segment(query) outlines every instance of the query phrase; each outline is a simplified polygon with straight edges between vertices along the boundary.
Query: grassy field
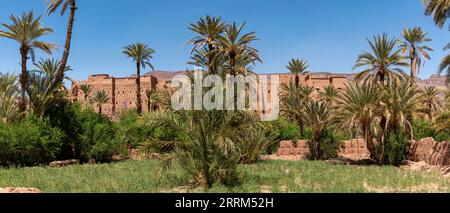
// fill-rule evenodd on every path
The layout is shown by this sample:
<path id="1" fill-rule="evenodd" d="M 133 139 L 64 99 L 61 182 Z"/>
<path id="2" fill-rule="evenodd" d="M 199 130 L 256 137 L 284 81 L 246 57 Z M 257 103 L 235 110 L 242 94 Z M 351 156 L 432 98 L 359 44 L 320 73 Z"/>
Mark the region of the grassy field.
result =
<path id="1" fill-rule="evenodd" d="M 450 192 L 450 178 L 443 178 L 439 174 L 408 171 L 394 167 L 364 166 L 344 166 L 332 165 L 322 162 L 303 161 L 299 162 L 277 161 L 261 161 L 254 165 L 243 165 L 239 168 L 242 172 L 243 180 L 241 184 L 233 188 L 228 188 L 218 185 L 209 190 L 198 188 L 189 187 L 189 182 L 180 168 L 175 167 L 158 179 L 156 173 L 159 162 L 150 160 L 148 161 L 129 161 L 111 164 L 93 165 L 80 165 L 61 168 L 49 168 L 43 167 L 8 169 L 0 169 L 0 187 L 34 187 L 46 192 Z"/>

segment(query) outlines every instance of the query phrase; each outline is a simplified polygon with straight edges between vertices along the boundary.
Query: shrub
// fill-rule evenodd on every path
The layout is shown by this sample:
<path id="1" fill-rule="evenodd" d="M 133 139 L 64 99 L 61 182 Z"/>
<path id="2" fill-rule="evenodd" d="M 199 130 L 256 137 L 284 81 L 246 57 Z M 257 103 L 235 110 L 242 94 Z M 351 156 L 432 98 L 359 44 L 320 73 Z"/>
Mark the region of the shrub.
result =
<path id="1" fill-rule="evenodd" d="M 175 152 L 170 155 L 163 163 L 162 171 L 170 165 L 172 161 L 176 159 L 196 184 L 209 188 L 215 183 L 220 183 L 227 186 L 231 186 L 236 185 L 239 181 L 239 173 L 237 166 L 240 159 L 239 151 L 235 143 L 232 138 L 236 137 L 246 124 L 248 125 L 249 119 L 244 119 L 247 123 L 240 122 L 235 122 L 238 115 L 243 115 L 245 112 L 213 111 L 179 111 L 175 112 L 167 110 L 165 111 L 155 111 L 143 115 L 140 124 L 148 128 L 163 127 L 174 129 L 178 132 Z"/>
<path id="2" fill-rule="evenodd" d="M 82 146 L 81 149 L 81 159 L 85 160 L 93 158 L 98 162 L 107 162 L 111 161 L 112 156 L 118 154 L 125 154 L 126 152 L 124 144 L 119 140 L 117 138 L 116 130 L 114 123 L 106 117 L 95 112 L 90 108 L 89 108 L 78 111 L 77 118 L 81 126 L 81 133 L 80 137 Z"/>
<path id="3" fill-rule="evenodd" d="M 291 140 L 295 141 L 301 138 L 300 133 L 299 127 L 295 122 L 291 121 L 284 117 L 279 117 L 278 119 L 270 122 L 266 122 L 266 128 L 271 135 L 274 139 L 277 142 L 284 140 Z M 279 143 L 272 143 L 272 144 L 267 147 L 266 150 L 268 153 L 272 153 L 278 149 Z"/>
<path id="4" fill-rule="evenodd" d="M 385 149 L 383 157 L 384 161 L 383 163 L 391 165 L 400 166 L 403 161 L 408 159 L 409 155 L 410 140 L 409 139 L 408 134 L 406 134 L 404 130 L 400 130 L 396 131 L 392 131 L 388 136 L 385 142 Z M 379 149 L 382 147 L 376 147 Z"/>
<path id="5" fill-rule="evenodd" d="M 43 164 L 55 160 L 60 153 L 64 137 L 64 133 L 57 128 L 52 127 L 49 121 L 34 117 L 35 116 L 28 116 L 23 120 L 9 125 L 5 124 L 0 125 L 0 165 L 7 166 L 33 166 Z"/>
<path id="6" fill-rule="evenodd" d="M 270 146 L 275 143 L 274 137 L 269 135 L 267 131 L 259 128 L 255 129 L 249 129 L 245 131 L 245 134 L 237 140 L 237 146 L 239 150 L 240 154 L 240 162 L 244 164 L 250 164 L 255 163 L 259 156 L 261 152 L 265 150 Z"/>
<path id="7" fill-rule="evenodd" d="M 64 142 L 59 155 L 58 158 L 63 160 L 70 159 L 80 159 L 83 145 L 80 136 L 82 133 L 81 124 L 79 120 L 77 115 L 81 114 L 81 106 L 77 103 L 69 103 L 66 99 L 61 99 L 60 101 L 48 109 L 45 115 L 49 120 L 53 127 L 61 129 L 64 133 Z"/>
<path id="8" fill-rule="evenodd" d="M 336 158 L 338 156 L 338 152 L 341 144 L 343 140 L 349 140 L 350 138 L 349 136 L 341 132 L 336 130 L 334 126 L 330 126 L 325 132 L 322 146 L 323 158 L 324 159 Z"/>
<path id="9" fill-rule="evenodd" d="M 414 138 L 417 140 L 424 138 L 430 137 L 434 137 L 436 136 L 436 132 L 431 123 L 425 120 L 421 119 L 417 119 L 413 121 L 413 130 Z"/>
<path id="10" fill-rule="evenodd" d="M 124 144 L 128 145 L 129 148 L 134 147 L 140 145 L 151 136 L 152 132 L 150 129 L 144 128 L 139 127 L 137 123 L 139 116 L 135 110 L 129 110 L 121 113 L 120 120 L 117 124 L 118 138 Z"/>

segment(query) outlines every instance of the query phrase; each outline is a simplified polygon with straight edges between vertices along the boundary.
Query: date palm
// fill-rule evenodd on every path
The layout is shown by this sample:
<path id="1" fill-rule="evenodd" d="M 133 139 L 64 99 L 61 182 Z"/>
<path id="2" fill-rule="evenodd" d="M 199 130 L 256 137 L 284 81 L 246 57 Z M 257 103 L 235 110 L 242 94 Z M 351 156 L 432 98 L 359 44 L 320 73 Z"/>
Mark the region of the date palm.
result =
<path id="1" fill-rule="evenodd" d="M 262 62 L 259 55 L 259 51 L 255 48 L 248 45 L 252 42 L 258 39 L 254 36 L 255 32 L 252 32 L 241 35 L 245 24 L 238 25 L 235 23 L 226 26 L 223 34 L 219 38 L 219 50 L 218 54 L 221 54 L 226 57 L 228 62 L 229 72 L 231 75 L 235 76 L 239 74 L 237 68 L 236 70 L 237 58 L 241 55 L 246 55 L 247 58 L 250 58 L 254 61 Z"/>
<path id="2" fill-rule="evenodd" d="M 415 81 L 417 73 L 420 72 L 420 67 L 422 64 L 422 60 L 426 59 L 430 60 L 431 59 L 428 52 L 433 50 L 430 46 L 421 45 L 426 42 L 430 42 L 432 40 L 428 36 L 428 34 L 422 31 L 420 27 L 416 27 L 411 29 L 406 27 L 402 32 L 403 40 L 399 46 L 403 54 L 408 53 L 408 57 L 410 60 L 410 77 L 413 82 Z"/>
<path id="3" fill-rule="evenodd" d="M 222 33 L 224 32 L 226 25 L 221 19 L 220 17 L 212 17 L 208 15 L 204 18 L 200 18 L 198 22 L 189 26 L 190 30 L 198 34 L 190 40 L 189 39 L 188 44 L 192 44 L 193 46 L 191 53 L 193 53 L 199 50 L 205 50 L 202 52 L 198 52 L 203 60 L 203 64 L 201 65 L 206 65 L 208 68 L 208 72 L 215 74 L 217 73 L 217 66 L 218 66 L 216 58 L 218 53 L 217 51 L 218 47 L 218 41 Z"/>
<path id="4" fill-rule="evenodd" d="M 299 75 L 302 75 L 308 73 L 306 70 L 307 70 L 309 66 L 307 63 L 307 61 L 298 59 L 291 59 L 286 67 L 292 74 L 295 74 L 295 85 L 298 87 L 300 83 L 300 80 Z"/>
<path id="5" fill-rule="evenodd" d="M 334 86 L 330 85 L 329 85 L 325 87 L 324 90 L 319 92 L 319 100 L 320 100 L 327 103 L 331 106 L 333 106 L 337 101 L 340 95 L 340 91 L 335 88 Z"/>
<path id="6" fill-rule="evenodd" d="M 28 92 L 30 101 L 30 108 L 36 116 L 44 116 L 48 109 L 55 105 L 56 103 L 64 97 L 62 90 L 63 85 L 61 81 L 59 84 L 53 84 L 57 74 L 58 70 L 62 63 L 58 60 L 50 59 L 43 59 L 33 65 L 38 69 L 30 72 L 30 84 Z M 71 70 L 69 66 L 66 66 L 64 73 Z"/>
<path id="7" fill-rule="evenodd" d="M 0 37 L 8 38 L 16 41 L 20 44 L 21 66 L 21 72 L 19 81 L 21 88 L 21 97 L 19 103 L 19 112 L 24 112 L 26 108 L 26 91 L 28 88 L 29 75 L 28 74 L 27 64 L 28 56 L 30 56 L 33 62 L 35 58 L 35 49 L 39 49 L 49 54 L 50 54 L 55 45 L 53 44 L 43 42 L 38 40 L 42 36 L 53 32 L 52 28 L 47 27 L 43 27 L 40 22 L 41 16 L 35 18 L 33 10 L 32 12 L 25 13 L 21 16 L 17 16 L 11 15 L 9 17 L 13 24 L 1 24 L 8 30 L 6 31 L 0 30 Z"/>
<path id="8" fill-rule="evenodd" d="M 80 86 L 80 90 L 83 92 L 84 96 L 84 100 L 86 103 L 88 96 L 89 98 L 89 95 L 92 91 L 92 86 L 88 84 L 83 84 L 81 85 Z"/>
<path id="9" fill-rule="evenodd" d="M 435 86 L 428 86 L 421 90 L 420 93 L 419 98 L 420 102 L 424 105 L 424 110 L 431 122 L 433 118 L 432 114 L 438 111 L 443 108 L 443 103 L 440 97 L 439 98 L 440 93 Z"/>
<path id="10" fill-rule="evenodd" d="M 0 123 L 10 123 L 14 121 L 18 116 L 18 109 L 16 104 L 19 93 L 19 89 L 16 75 L 9 73 L 0 73 Z"/>
<path id="11" fill-rule="evenodd" d="M 449 54 L 443 58 L 439 68 L 439 74 L 440 74 L 445 71 L 446 71 L 446 82 L 449 83 L 450 83 L 450 54 Z M 450 49 L 450 43 L 446 46 L 445 50 L 446 50 Z"/>
<path id="12" fill-rule="evenodd" d="M 154 70 L 153 66 L 150 62 L 155 52 L 155 50 L 154 50 L 143 43 L 134 43 L 124 48 L 123 53 L 124 54 L 128 57 L 132 58 L 136 65 L 136 108 L 139 115 L 142 111 L 141 88 L 141 80 L 140 82 L 141 74 L 141 70 L 140 72 L 141 67 L 145 69 L 147 65 L 148 66 L 153 70 Z"/>
<path id="13" fill-rule="evenodd" d="M 334 112 L 327 103 L 323 102 L 310 101 L 306 104 L 305 109 L 305 114 L 304 119 L 306 124 L 312 129 L 313 135 L 311 142 L 312 148 L 312 156 L 315 160 L 322 159 L 322 152 L 321 145 L 323 141 L 324 134 L 328 127 L 333 124 L 335 120 L 334 120 L 333 116 Z"/>
<path id="14" fill-rule="evenodd" d="M 419 92 L 416 85 L 411 82 L 407 76 L 403 78 L 395 81 L 387 87 L 383 88 L 380 98 L 380 102 L 379 107 L 381 111 L 380 115 L 382 120 L 384 117 L 386 120 L 385 125 L 380 121 L 381 135 L 381 149 L 378 158 L 378 163 L 383 163 L 383 160 L 387 141 L 386 138 L 392 133 L 398 135 L 401 130 L 403 130 L 413 139 L 414 136 L 412 126 L 413 117 L 418 111 L 418 106 L 419 104 L 417 95 Z"/>
<path id="15" fill-rule="evenodd" d="M 68 7 L 70 11 L 69 15 L 65 41 L 64 50 L 61 61 L 61 67 L 59 67 L 54 80 L 52 87 L 57 84 L 61 83 L 63 81 L 70 52 L 72 36 L 73 27 L 75 18 L 75 15 L 77 8 L 76 0 L 45 0 L 45 2 L 48 2 L 48 6 L 46 10 L 47 14 L 50 15 L 54 13 L 58 8 L 62 8 L 60 14 L 64 15 Z"/>
<path id="16" fill-rule="evenodd" d="M 304 123 L 304 108 L 307 103 L 311 100 L 311 96 L 313 89 L 310 87 L 303 86 L 297 87 L 294 82 L 290 82 L 286 84 L 282 84 L 281 101 L 281 113 L 285 116 L 291 120 L 295 121 L 298 125 L 300 129 L 300 133 L 303 137 L 305 124 Z"/>
<path id="17" fill-rule="evenodd" d="M 433 15 L 433 18 L 436 24 L 439 28 L 442 28 L 450 14 L 450 9 L 449 11 L 450 5 L 450 0 L 422 0 L 426 8 L 425 13 L 428 16 Z"/>
<path id="18" fill-rule="evenodd" d="M 93 96 L 91 97 L 91 101 L 96 104 L 97 104 L 98 109 L 98 113 L 101 114 L 102 114 L 102 106 L 108 102 L 110 98 L 108 96 L 106 92 L 107 91 L 102 90 L 100 91 L 98 91 L 94 92 Z"/>
<path id="19" fill-rule="evenodd" d="M 336 119 L 339 123 L 339 127 L 343 129 L 354 130 L 360 130 L 359 132 L 365 141 L 370 154 L 371 159 L 377 159 L 377 155 L 374 142 L 373 141 L 375 129 L 377 126 L 377 117 L 379 113 L 378 101 L 379 97 L 379 88 L 371 84 L 356 84 L 352 83 L 352 84 L 347 85 L 346 89 L 337 102 L 338 110 L 336 114 Z"/>
<path id="20" fill-rule="evenodd" d="M 383 85 L 389 84 L 400 76 L 399 74 L 404 72 L 400 69 L 403 67 L 408 66 L 408 63 L 406 63 L 401 55 L 401 50 L 395 50 L 397 44 L 397 40 L 389 38 L 387 34 L 381 34 L 373 37 L 373 41 L 367 40 L 370 46 L 371 52 L 364 52 L 358 56 L 354 69 L 361 67 L 364 67 L 364 70 L 357 74 L 355 78 L 358 81 L 365 81 L 363 82 L 371 81 L 372 83 L 377 82 Z"/>

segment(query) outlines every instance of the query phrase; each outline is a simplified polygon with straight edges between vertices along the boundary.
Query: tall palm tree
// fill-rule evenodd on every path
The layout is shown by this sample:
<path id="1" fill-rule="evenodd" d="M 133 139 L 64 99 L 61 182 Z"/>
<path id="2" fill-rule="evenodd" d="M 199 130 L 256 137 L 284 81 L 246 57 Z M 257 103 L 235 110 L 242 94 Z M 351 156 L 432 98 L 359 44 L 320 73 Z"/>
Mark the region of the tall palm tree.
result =
<path id="1" fill-rule="evenodd" d="M 208 15 L 204 18 L 200 18 L 200 21 L 194 24 L 190 24 L 189 29 L 194 32 L 198 34 L 194 37 L 188 41 L 188 44 L 192 44 L 193 46 L 191 53 L 198 52 L 204 60 L 202 65 L 206 65 L 208 68 L 208 72 L 213 74 L 217 74 L 217 63 L 216 59 L 218 52 L 217 53 L 218 45 L 218 41 L 222 33 L 224 32 L 226 25 L 221 19 L 220 17 L 212 17 Z M 203 53 L 199 50 L 205 50 Z"/>
<path id="2" fill-rule="evenodd" d="M 320 100 L 327 103 L 331 106 L 333 106 L 337 101 L 340 95 L 340 91 L 335 88 L 334 86 L 330 85 L 329 85 L 325 87 L 324 90 L 319 92 L 319 100 Z"/>
<path id="3" fill-rule="evenodd" d="M 218 54 L 223 54 L 227 58 L 228 64 L 229 73 L 235 77 L 238 73 L 236 67 L 238 57 L 244 55 L 248 58 L 252 58 L 253 61 L 257 61 L 262 63 L 262 60 L 260 59 L 259 52 L 256 48 L 249 46 L 249 44 L 258 39 L 254 36 L 255 32 L 252 32 L 241 35 L 243 29 L 245 25 L 245 23 L 238 26 L 235 22 L 231 25 L 226 26 L 223 34 L 219 38 L 219 50 Z"/>
<path id="4" fill-rule="evenodd" d="M 14 121 L 18 116 L 18 109 L 16 104 L 19 93 L 19 88 L 17 82 L 17 76 L 13 74 L 9 73 L 0 73 L 0 123 L 9 123 Z"/>
<path id="5" fill-rule="evenodd" d="M 449 54 L 443 58 L 439 68 L 439 74 L 440 74 L 446 70 L 446 82 L 449 83 L 450 83 L 450 54 Z M 450 49 L 450 43 L 446 46 L 445 50 L 446 50 Z"/>
<path id="6" fill-rule="evenodd" d="M 412 127 L 413 117 L 418 111 L 418 93 L 417 86 L 410 81 L 408 77 L 402 77 L 404 78 L 395 81 L 387 87 L 383 88 L 381 93 L 379 106 L 381 119 L 386 119 L 386 122 L 380 122 L 381 134 L 381 149 L 377 160 L 380 164 L 384 162 L 383 157 L 384 159 L 387 137 L 392 133 L 397 135 L 403 130 L 413 139 L 414 136 Z"/>
<path id="7" fill-rule="evenodd" d="M 434 51 L 431 47 L 423 45 L 421 44 L 429 41 L 430 43 L 431 39 L 427 37 L 428 34 L 422 31 L 420 27 L 416 27 L 412 29 L 406 27 L 402 32 L 402 34 L 404 41 L 401 42 L 400 47 L 402 53 L 408 52 L 408 56 L 410 60 L 410 76 L 412 81 L 415 82 L 416 74 L 420 71 L 420 67 L 422 64 L 423 58 L 427 59 L 431 59 L 427 51 Z"/>
<path id="8" fill-rule="evenodd" d="M 136 84 L 136 108 L 139 115 L 142 111 L 141 90 L 141 82 L 140 84 L 141 73 L 140 71 L 141 67 L 145 69 L 147 65 L 148 66 L 153 70 L 154 70 L 153 66 L 150 62 L 153 56 L 152 56 L 155 52 L 155 50 L 154 50 L 143 43 L 134 43 L 124 48 L 123 53 L 124 54 L 128 57 L 132 58 L 134 62 L 136 62 L 137 73 Z"/>
<path id="9" fill-rule="evenodd" d="M 46 0 L 44 1 L 49 2 L 48 6 L 46 10 L 47 14 L 50 15 L 54 13 L 57 9 L 61 7 L 61 15 L 64 15 L 68 7 L 70 7 L 70 10 L 67 28 L 66 35 L 64 50 L 61 61 L 61 67 L 59 67 L 57 72 L 52 86 L 56 85 L 63 81 L 69 55 L 71 46 L 72 34 L 75 17 L 75 13 L 77 9 L 76 0 Z"/>
<path id="10" fill-rule="evenodd" d="M 377 159 L 377 155 L 374 142 L 373 141 L 375 128 L 377 125 L 377 117 L 379 108 L 378 108 L 377 104 L 379 97 L 379 88 L 370 84 L 355 84 L 354 83 L 347 85 L 346 90 L 341 96 L 337 103 L 338 111 L 336 114 L 336 119 L 339 123 L 339 125 L 342 129 L 355 130 L 359 130 L 365 141 L 370 154 L 371 159 Z"/>
<path id="11" fill-rule="evenodd" d="M 395 50 L 397 42 L 397 39 L 390 39 L 387 34 L 381 34 L 383 35 L 374 36 L 373 41 L 367 40 L 371 48 L 371 52 L 364 52 L 358 56 L 354 69 L 361 67 L 364 67 L 365 69 L 356 75 L 355 79 L 359 81 L 363 80 L 365 82 L 369 81 L 376 82 L 383 84 L 388 84 L 395 79 L 399 77 L 399 73 L 402 73 L 401 67 L 408 66 L 408 63 L 406 63 L 401 55 L 401 50 Z"/>
<path id="12" fill-rule="evenodd" d="M 19 112 L 24 112 L 26 108 L 26 94 L 27 86 L 29 78 L 27 67 L 27 62 L 29 54 L 33 62 L 35 58 L 35 49 L 40 49 L 49 54 L 50 54 L 55 45 L 53 44 L 43 42 L 38 40 L 41 36 L 54 32 L 51 28 L 47 27 L 42 27 L 40 23 L 41 16 L 35 18 L 33 10 L 32 12 L 24 13 L 21 17 L 12 15 L 8 16 L 13 23 L 14 24 L 2 24 L 9 31 L 4 31 L 0 30 L 0 37 L 8 38 L 16 41 L 20 44 L 21 64 L 22 68 L 19 81 L 21 88 L 21 98 L 19 102 Z"/>
<path id="13" fill-rule="evenodd" d="M 313 159 L 317 160 L 322 158 L 322 154 L 321 143 L 323 142 L 324 134 L 327 128 L 334 123 L 333 111 L 327 103 L 323 102 L 310 101 L 306 105 L 305 110 L 305 114 L 304 118 L 307 125 L 312 129 L 313 135 L 311 142 L 313 149 Z"/>
<path id="14" fill-rule="evenodd" d="M 91 99 L 92 102 L 96 104 L 97 104 L 98 109 L 98 113 L 101 114 L 102 114 L 102 105 L 107 103 L 109 100 L 110 99 L 107 94 L 106 91 L 102 90 L 103 91 L 98 91 L 94 92 L 93 97 Z"/>
<path id="15" fill-rule="evenodd" d="M 57 72 L 62 63 L 58 60 L 50 59 L 43 59 L 33 65 L 38 69 L 33 71 L 30 74 L 30 79 L 29 88 L 28 92 L 30 101 L 30 108 L 36 116 L 44 116 L 47 110 L 63 98 L 64 94 L 62 92 L 63 85 L 61 81 L 59 84 L 53 84 L 55 77 L 56 79 Z M 71 70 L 69 66 L 65 66 L 65 72 L 66 72 Z"/>
<path id="16" fill-rule="evenodd" d="M 293 74 L 295 74 L 295 85 L 298 87 L 300 83 L 300 80 L 299 75 L 302 75 L 308 73 L 306 70 L 307 70 L 309 66 L 307 63 L 307 61 L 298 59 L 290 59 L 292 60 L 288 62 L 290 63 L 285 67 Z"/>
<path id="17" fill-rule="evenodd" d="M 425 15 L 429 16 L 432 15 L 436 24 L 439 28 L 442 28 L 450 14 L 450 9 L 449 11 L 450 5 L 450 1 L 448 0 L 422 0 L 426 8 Z"/>
<path id="18" fill-rule="evenodd" d="M 83 92 L 84 96 L 84 100 L 86 103 L 88 96 L 89 98 L 89 95 L 92 91 L 92 86 L 88 84 L 83 84 L 81 85 L 80 86 L 80 90 Z"/>
<path id="19" fill-rule="evenodd" d="M 424 110 L 426 114 L 427 114 L 430 121 L 432 121 L 433 117 L 433 113 L 443 108 L 443 103 L 440 97 L 439 98 L 440 93 L 435 86 L 428 86 L 421 90 L 420 93 L 419 98 L 420 102 L 424 105 Z"/>

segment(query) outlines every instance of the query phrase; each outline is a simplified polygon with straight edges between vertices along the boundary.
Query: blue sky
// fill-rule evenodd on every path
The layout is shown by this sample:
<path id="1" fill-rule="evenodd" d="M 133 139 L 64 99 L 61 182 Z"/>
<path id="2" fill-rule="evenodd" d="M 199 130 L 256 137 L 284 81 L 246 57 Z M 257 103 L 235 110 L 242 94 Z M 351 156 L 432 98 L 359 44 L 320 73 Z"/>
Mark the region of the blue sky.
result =
<path id="1" fill-rule="evenodd" d="M 157 51 L 152 62 L 156 70 L 165 70 L 176 71 L 191 68 L 188 64 L 190 47 L 184 45 L 194 34 L 187 29 L 189 24 L 208 14 L 221 17 L 228 22 L 247 23 L 246 31 L 256 31 L 258 39 L 253 45 L 259 49 L 264 63 L 256 66 L 257 73 L 286 72 L 285 66 L 291 58 L 302 58 L 309 61 L 310 69 L 314 71 L 345 72 L 357 72 L 352 70 L 357 55 L 368 48 L 365 38 L 385 32 L 392 36 L 400 37 L 400 31 L 405 27 L 420 26 L 434 40 L 428 44 L 436 50 L 431 54 L 432 59 L 423 67 L 419 76 L 423 78 L 435 73 L 439 63 L 446 53 L 441 49 L 449 42 L 450 33 L 446 28 L 439 30 L 434 24 L 431 17 L 424 16 L 421 0 L 269 0 L 232 0 L 224 1 L 190 0 L 77 0 L 79 8 L 76 18 L 70 64 L 73 69 L 68 75 L 76 80 L 85 79 L 89 74 L 106 73 L 116 76 L 126 76 L 135 73 L 133 62 L 121 53 L 124 46 L 137 41 L 146 43 Z M 46 6 L 43 0 L 0 0 L 0 23 L 9 23 L 8 14 L 18 15 L 26 11 L 34 10 L 37 14 L 42 14 Z M 0 72 L 11 71 L 20 71 L 18 44 L 6 39 L 0 39 Z M 42 37 L 42 40 L 60 44 L 60 49 L 52 55 L 59 59 L 64 45 L 67 16 L 62 17 L 57 14 L 49 17 L 45 15 L 42 20 L 44 26 L 51 26 L 56 31 L 52 34 Z M 37 54 L 41 57 L 48 57 L 44 54 Z"/>

